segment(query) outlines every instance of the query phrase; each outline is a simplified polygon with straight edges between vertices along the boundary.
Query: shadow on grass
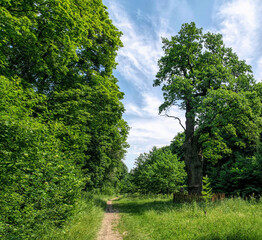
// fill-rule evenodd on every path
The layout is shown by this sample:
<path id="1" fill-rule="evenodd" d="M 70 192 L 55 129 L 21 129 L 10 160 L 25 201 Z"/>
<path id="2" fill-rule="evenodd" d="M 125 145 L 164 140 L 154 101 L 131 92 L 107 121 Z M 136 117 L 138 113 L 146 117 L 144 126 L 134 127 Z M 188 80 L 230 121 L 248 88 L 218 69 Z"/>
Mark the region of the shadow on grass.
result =
<path id="1" fill-rule="evenodd" d="M 94 198 L 93 202 L 94 200 L 94 205 L 103 209 L 106 210 L 107 204 L 106 200 L 104 200 L 100 198 Z"/>
<path id="2" fill-rule="evenodd" d="M 158 213 L 162 213 L 167 212 L 171 210 L 178 210 L 183 208 L 185 204 L 173 203 L 172 199 L 168 201 L 164 200 L 153 200 L 155 201 L 147 202 L 138 202 L 134 201 L 130 202 L 122 202 L 114 201 L 114 208 L 119 209 L 117 210 L 121 213 L 127 213 L 136 214 L 138 215 L 148 211 L 153 210 L 157 212 Z"/>
<path id="3" fill-rule="evenodd" d="M 254 236 L 247 236 L 247 234 L 242 235 L 242 236 L 238 234 L 233 234 L 229 233 L 228 235 L 224 235 L 220 237 L 219 236 L 215 236 L 215 234 L 211 234 L 201 237 L 195 239 L 198 240 L 261 240 L 262 238 L 262 237 L 256 236 L 252 235 Z"/>

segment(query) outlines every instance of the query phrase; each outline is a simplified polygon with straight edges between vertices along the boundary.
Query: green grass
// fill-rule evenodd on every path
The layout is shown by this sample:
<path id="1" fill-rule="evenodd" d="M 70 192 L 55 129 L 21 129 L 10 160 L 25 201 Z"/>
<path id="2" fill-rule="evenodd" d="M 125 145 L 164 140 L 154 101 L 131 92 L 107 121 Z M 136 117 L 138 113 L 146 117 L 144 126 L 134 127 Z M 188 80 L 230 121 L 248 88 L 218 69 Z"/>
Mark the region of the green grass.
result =
<path id="1" fill-rule="evenodd" d="M 223 201 L 208 205 L 206 216 L 203 211 L 203 206 L 199 203 L 174 204 L 170 198 L 162 199 L 144 199 L 124 198 L 115 202 L 115 207 L 120 210 L 121 220 L 118 226 L 120 233 L 124 236 L 124 240 L 167 240 L 171 239 L 186 240 L 192 239 L 197 240 L 262 240 L 262 201 L 256 202 L 251 202 L 245 201 L 239 198 L 233 199 L 227 199 Z"/>
<path id="2" fill-rule="evenodd" d="M 84 198 L 78 203 L 73 216 L 68 219 L 64 225 L 63 229 L 56 228 L 48 229 L 49 234 L 38 238 L 42 240 L 95 240 L 101 225 L 104 212 L 106 205 L 106 201 L 108 198 L 108 196 L 97 196 L 93 198 Z"/>

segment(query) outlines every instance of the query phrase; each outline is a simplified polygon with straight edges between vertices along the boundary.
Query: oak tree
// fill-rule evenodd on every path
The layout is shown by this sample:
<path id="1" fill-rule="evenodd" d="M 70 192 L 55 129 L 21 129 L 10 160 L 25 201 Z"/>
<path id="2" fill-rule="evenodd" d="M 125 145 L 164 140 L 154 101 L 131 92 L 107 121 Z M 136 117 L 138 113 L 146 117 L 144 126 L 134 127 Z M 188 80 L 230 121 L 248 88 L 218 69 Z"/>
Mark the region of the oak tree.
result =
<path id="1" fill-rule="evenodd" d="M 164 102 L 159 108 L 160 113 L 164 112 L 168 115 L 169 109 L 175 104 L 185 111 L 185 115 L 186 119 L 185 126 L 180 122 L 185 132 L 185 140 L 183 146 L 183 154 L 188 176 L 188 189 L 189 193 L 201 194 L 202 187 L 203 153 L 201 142 L 199 140 L 201 135 L 196 133 L 197 128 L 199 127 L 197 121 L 200 107 L 210 90 L 227 89 L 235 92 L 251 90 L 254 80 L 250 66 L 245 63 L 245 61 L 239 60 L 238 56 L 229 48 L 225 47 L 221 34 L 205 33 L 193 23 L 183 24 L 180 31 L 169 40 L 163 37 L 163 44 L 164 56 L 159 59 L 159 69 L 154 82 L 154 86 L 158 86 L 162 85 L 162 89 L 164 98 Z"/>

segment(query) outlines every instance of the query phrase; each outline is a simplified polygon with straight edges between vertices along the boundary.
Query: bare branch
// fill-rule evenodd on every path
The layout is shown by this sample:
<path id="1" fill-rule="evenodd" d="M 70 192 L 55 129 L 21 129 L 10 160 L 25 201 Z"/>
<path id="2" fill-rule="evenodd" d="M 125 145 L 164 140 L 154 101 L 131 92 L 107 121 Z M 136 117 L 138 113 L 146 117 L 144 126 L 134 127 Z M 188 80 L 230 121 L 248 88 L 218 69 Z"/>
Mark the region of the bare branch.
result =
<path id="1" fill-rule="evenodd" d="M 186 130 L 182 123 L 180 118 L 174 116 L 168 115 L 166 112 L 165 115 L 161 115 L 159 116 L 164 116 L 168 117 L 173 118 L 179 121 L 180 126 L 184 129 L 184 132 Z"/>

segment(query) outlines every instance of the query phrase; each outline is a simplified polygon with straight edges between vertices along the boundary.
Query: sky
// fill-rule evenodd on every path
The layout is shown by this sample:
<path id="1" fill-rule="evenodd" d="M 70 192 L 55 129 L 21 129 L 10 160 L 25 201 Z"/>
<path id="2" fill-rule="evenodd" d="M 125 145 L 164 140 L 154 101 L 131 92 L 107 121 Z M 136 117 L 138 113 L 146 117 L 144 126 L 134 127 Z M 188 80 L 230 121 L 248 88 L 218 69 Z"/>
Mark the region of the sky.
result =
<path id="1" fill-rule="evenodd" d="M 109 15 L 112 20 L 114 25 L 123 33 L 122 40 L 124 47 L 119 50 L 117 58 L 118 65 L 114 73 L 119 81 L 120 90 L 125 93 L 123 103 L 126 110 L 124 116 L 130 127 L 128 142 L 130 146 L 126 155 L 124 162 L 130 170 L 134 167 L 135 160 L 141 153 L 148 152 L 155 146 L 158 147 L 169 145 L 171 141 L 182 129 L 177 120 L 163 116 L 158 115 L 158 108 L 163 102 L 162 92 L 160 87 L 153 87 L 153 82 L 158 71 L 158 60 L 163 55 L 161 37 L 169 38 L 177 34 L 183 23 L 195 22 L 198 28 L 202 27 L 204 32 L 222 33 L 225 46 L 232 48 L 237 54 L 241 60 L 245 60 L 252 68 L 256 80 L 261 82 L 262 76 L 262 7 L 261 0 L 103 0 L 104 5 L 108 8 Z M 174 106 L 171 114 L 178 117 L 184 122 L 185 118 L 184 113 L 178 107 Z"/>

